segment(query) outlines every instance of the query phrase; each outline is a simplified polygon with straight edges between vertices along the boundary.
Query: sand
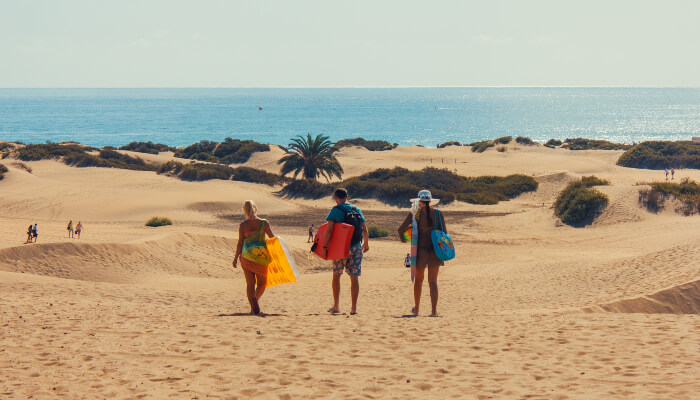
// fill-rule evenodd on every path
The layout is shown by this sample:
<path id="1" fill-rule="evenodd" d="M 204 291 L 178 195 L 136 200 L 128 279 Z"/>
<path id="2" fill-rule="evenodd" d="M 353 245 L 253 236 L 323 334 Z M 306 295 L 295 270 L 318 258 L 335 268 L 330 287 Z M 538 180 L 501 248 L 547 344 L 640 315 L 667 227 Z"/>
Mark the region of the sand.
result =
<path id="1" fill-rule="evenodd" d="M 423 292 L 422 315 L 411 319 L 412 287 L 402 260 L 409 248 L 393 234 L 407 211 L 371 200 L 357 200 L 370 221 L 391 231 L 390 238 L 372 240 L 363 265 L 358 315 L 349 316 L 349 279 L 342 277 L 341 315 L 326 314 L 332 302 L 330 263 L 307 257 L 306 227 L 323 221 L 332 204 L 329 198 L 314 201 L 282 199 L 274 187 L 229 181 L 185 182 L 150 172 L 68 167 L 55 161 L 29 162 L 32 174 L 1 161 L 11 169 L 0 183 L 0 220 L 4 233 L 0 238 L 0 399 L 51 398 L 169 398 L 198 399 L 395 398 L 692 399 L 700 392 L 700 216 L 684 217 L 669 210 L 654 215 L 637 206 L 638 185 L 663 178 L 663 172 L 616 167 L 619 151 L 572 151 L 510 144 L 506 152 L 471 153 L 468 148 L 429 149 L 405 146 L 384 153 L 355 148 L 343 149 L 339 158 L 349 177 L 380 167 L 400 166 L 415 169 L 431 165 L 470 176 L 524 173 L 541 181 L 538 191 L 490 207 L 456 203 L 442 207 L 459 256 L 440 270 L 440 318 L 430 318 L 427 282 Z M 254 199 L 276 233 L 286 237 L 302 272 L 297 283 L 270 288 L 261 300 L 263 317 L 249 316 L 242 271 L 231 267 L 243 199 Z M 562 225 L 553 215 L 552 202 L 569 180 L 592 174 L 611 180 L 612 185 L 598 188 L 610 196 L 610 204 L 592 225 L 580 229 Z M 246 165 L 276 172 L 280 149 L 255 154 Z M 81 239 L 68 239 L 65 228 L 69 219 L 86 226 Z M 143 225 L 154 214 L 173 219 L 174 225 L 152 229 Z M 39 243 L 23 244 L 28 224 L 39 223 Z M 700 170 L 678 170 L 676 180 L 687 176 L 700 182 Z M 163 163 L 172 153 L 143 157 Z"/>

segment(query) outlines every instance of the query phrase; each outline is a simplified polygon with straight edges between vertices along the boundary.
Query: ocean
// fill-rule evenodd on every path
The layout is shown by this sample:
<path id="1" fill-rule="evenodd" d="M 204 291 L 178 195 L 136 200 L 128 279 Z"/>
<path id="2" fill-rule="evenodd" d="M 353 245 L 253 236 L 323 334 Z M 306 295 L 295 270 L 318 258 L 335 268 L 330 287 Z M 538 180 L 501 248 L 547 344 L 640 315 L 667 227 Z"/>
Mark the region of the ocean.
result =
<path id="1" fill-rule="evenodd" d="M 333 140 L 359 137 L 382 140 L 403 145 L 422 145 L 432 147 L 447 141 L 467 143 L 504 136 L 526 136 L 541 142 L 554 138 L 584 137 L 629 143 L 651 140 L 690 140 L 691 136 L 700 136 L 700 88 L 481 88 L 319 89 L 0 89 L 0 140 L 34 143 L 72 141 L 94 146 L 120 146 L 132 141 L 149 141 L 182 146 L 204 140 L 220 141 L 227 137 L 284 145 L 297 135 L 327 135 Z"/>

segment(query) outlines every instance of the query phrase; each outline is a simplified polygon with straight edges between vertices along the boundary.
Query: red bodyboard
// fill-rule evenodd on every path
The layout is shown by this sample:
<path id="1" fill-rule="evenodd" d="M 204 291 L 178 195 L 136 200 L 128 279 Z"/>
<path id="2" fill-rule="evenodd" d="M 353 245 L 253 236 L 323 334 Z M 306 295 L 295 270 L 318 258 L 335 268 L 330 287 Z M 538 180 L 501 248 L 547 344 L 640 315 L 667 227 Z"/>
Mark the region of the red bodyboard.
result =
<path id="1" fill-rule="evenodd" d="M 325 260 L 335 260 L 347 258 L 349 254 L 350 243 L 353 235 L 354 227 L 348 224 L 336 222 L 334 224 L 333 233 L 330 241 L 328 244 L 328 251 Z M 315 252 L 318 256 L 322 258 L 323 244 L 323 239 L 327 229 L 328 223 L 324 223 L 319 227 L 314 240 L 317 244 Z"/>

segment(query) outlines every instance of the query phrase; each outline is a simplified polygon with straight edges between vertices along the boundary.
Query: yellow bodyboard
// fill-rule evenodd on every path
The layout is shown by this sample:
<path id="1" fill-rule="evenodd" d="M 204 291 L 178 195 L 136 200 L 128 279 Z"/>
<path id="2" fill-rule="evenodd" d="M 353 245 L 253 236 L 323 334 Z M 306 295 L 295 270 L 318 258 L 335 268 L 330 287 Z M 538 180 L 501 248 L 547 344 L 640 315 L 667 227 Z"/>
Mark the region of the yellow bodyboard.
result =
<path id="1" fill-rule="evenodd" d="M 288 247 L 283 238 L 279 237 L 280 236 L 266 239 L 266 247 L 270 255 L 272 260 L 268 267 L 266 288 L 272 287 L 280 284 L 296 282 L 298 274 L 296 264 Z"/>

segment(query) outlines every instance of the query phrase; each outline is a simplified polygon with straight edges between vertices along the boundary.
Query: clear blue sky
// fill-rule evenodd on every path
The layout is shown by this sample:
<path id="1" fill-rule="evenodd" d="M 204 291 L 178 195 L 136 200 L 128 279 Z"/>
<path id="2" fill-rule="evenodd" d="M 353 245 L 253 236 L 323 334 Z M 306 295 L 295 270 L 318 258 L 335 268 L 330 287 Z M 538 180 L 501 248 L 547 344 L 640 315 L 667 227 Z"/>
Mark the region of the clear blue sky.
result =
<path id="1" fill-rule="evenodd" d="M 223 1 L 131 0 L 109 1 L 0 0 L 0 87 L 296 87 L 475 86 L 700 86 L 700 0 L 518 1 L 401 1 L 269 0 Z"/>

